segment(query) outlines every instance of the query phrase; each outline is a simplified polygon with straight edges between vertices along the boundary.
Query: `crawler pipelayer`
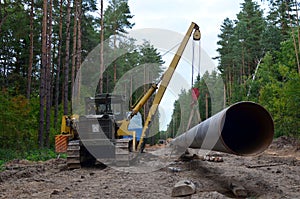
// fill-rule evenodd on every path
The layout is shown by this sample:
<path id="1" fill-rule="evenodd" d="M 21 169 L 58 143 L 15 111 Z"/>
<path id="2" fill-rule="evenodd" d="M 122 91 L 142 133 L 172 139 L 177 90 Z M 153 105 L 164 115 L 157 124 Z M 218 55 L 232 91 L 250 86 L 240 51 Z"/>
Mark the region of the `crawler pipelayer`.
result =
<path id="1" fill-rule="evenodd" d="M 85 115 L 79 116 L 63 116 L 62 123 L 61 135 L 57 137 L 56 144 L 56 148 L 59 148 L 59 145 L 68 143 L 67 152 L 67 163 L 69 168 L 78 168 L 85 163 L 91 164 L 98 160 L 106 162 L 110 160 L 121 166 L 128 166 L 130 158 L 129 151 L 142 151 L 145 137 L 152 119 L 155 114 L 177 66 L 189 40 L 192 34 L 194 40 L 200 40 L 201 36 L 199 26 L 192 22 L 189 28 L 170 64 L 168 68 L 162 76 L 160 83 L 154 83 L 142 98 L 136 104 L 130 112 L 129 116 L 125 115 L 127 111 L 124 107 L 124 99 L 121 95 L 105 94 L 100 94 L 93 97 L 87 97 L 85 102 L 86 104 L 86 111 Z M 130 121 L 140 110 L 153 94 L 155 96 L 152 105 L 146 118 L 140 139 L 137 145 L 137 136 L 135 131 L 129 131 L 128 128 Z M 63 142 L 59 138 L 65 138 Z"/>

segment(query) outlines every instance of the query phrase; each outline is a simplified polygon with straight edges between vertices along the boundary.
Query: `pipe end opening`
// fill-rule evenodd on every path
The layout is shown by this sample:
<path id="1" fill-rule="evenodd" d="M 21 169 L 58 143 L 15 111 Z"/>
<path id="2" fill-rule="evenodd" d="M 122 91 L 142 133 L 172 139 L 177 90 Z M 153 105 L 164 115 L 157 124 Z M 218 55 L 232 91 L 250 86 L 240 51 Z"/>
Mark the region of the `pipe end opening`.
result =
<path id="1" fill-rule="evenodd" d="M 232 106 L 227 110 L 224 123 L 223 128 L 221 132 L 222 139 L 226 147 L 235 154 L 240 155 L 255 155 L 260 153 L 267 149 L 271 143 L 273 139 L 274 133 L 274 124 L 272 118 L 266 109 L 262 107 L 262 106 L 252 102 L 241 102 Z"/>

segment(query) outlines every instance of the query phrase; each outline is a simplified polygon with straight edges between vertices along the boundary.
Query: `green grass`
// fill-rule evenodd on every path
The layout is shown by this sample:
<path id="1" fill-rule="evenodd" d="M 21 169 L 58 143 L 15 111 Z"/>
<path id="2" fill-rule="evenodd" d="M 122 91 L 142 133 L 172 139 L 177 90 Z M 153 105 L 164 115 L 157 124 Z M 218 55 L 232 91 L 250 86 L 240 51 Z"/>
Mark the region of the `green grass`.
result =
<path id="1" fill-rule="evenodd" d="M 30 161 L 44 161 L 54 158 L 58 157 L 57 156 L 57 155 L 54 150 L 48 149 L 44 149 L 40 150 L 37 150 L 29 151 L 26 156 L 25 159 L 29 160 Z"/>
<path id="2" fill-rule="evenodd" d="M 8 149 L 0 149 L 0 171 L 4 170 L 3 169 L 3 165 L 7 162 L 16 159 L 25 159 L 31 161 L 45 161 L 53 158 L 57 158 L 58 154 L 56 153 L 54 149 L 36 149 L 28 151 L 19 151 Z M 60 158 L 66 158 L 66 154 L 62 154 L 61 153 Z"/>
<path id="3" fill-rule="evenodd" d="M 4 165 L 5 162 L 2 160 L 0 160 L 0 172 L 5 170 Z"/>

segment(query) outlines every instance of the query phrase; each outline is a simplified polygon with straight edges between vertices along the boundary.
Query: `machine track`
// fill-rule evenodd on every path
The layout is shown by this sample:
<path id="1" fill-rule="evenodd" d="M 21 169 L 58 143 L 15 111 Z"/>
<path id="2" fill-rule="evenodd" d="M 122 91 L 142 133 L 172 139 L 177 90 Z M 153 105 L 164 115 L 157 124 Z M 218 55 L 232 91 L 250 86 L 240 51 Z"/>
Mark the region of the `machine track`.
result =
<path id="1" fill-rule="evenodd" d="M 115 145 L 115 160 L 116 166 L 126 167 L 130 166 L 130 158 L 129 143 L 131 139 L 117 139 Z"/>
<path id="2" fill-rule="evenodd" d="M 80 153 L 80 141 L 78 140 L 71 140 L 73 141 L 69 141 L 67 151 L 67 165 L 69 169 L 77 169 L 81 168 Z"/>
<path id="3" fill-rule="evenodd" d="M 67 165 L 68 169 L 80 169 L 82 165 L 92 165 L 95 163 L 96 159 L 89 154 L 81 143 L 80 140 L 71 140 L 73 141 L 69 141 L 67 151 Z M 117 139 L 115 143 L 115 165 L 118 166 L 122 167 L 126 167 L 130 166 L 130 160 L 131 154 L 129 148 L 129 144 L 131 139 Z"/>

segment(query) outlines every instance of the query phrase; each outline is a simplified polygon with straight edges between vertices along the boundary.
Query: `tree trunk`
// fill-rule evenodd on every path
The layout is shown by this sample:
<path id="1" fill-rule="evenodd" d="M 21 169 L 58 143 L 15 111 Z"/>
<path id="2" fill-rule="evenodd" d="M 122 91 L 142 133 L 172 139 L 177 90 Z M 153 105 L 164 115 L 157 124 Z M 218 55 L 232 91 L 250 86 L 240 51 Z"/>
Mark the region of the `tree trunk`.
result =
<path id="1" fill-rule="evenodd" d="M 101 20 L 100 23 L 101 27 L 100 34 L 100 69 L 99 86 L 99 93 L 103 93 L 103 80 L 104 64 L 103 54 L 104 48 L 104 28 L 103 11 L 103 0 L 101 0 L 100 16 Z"/>
<path id="2" fill-rule="evenodd" d="M 76 66 L 77 44 L 77 30 L 78 12 L 78 0 L 74 0 L 74 9 L 75 7 L 74 13 L 74 17 L 73 34 L 73 42 L 72 57 L 72 61 L 71 78 L 71 85 L 72 95 L 74 91 L 74 87 L 75 71 Z"/>
<path id="3" fill-rule="evenodd" d="M 240 72 L 240 78 L 239 76 L 240 80 L 239 79 L 240 82 L 238 83 L 242 84 L 246 83 L 243 81 L 243 77 L 245 73 L 245 51 L 244 53 L 245 50 L 243 46 L 242 47 L 242 66 Z"/>
<path id="4" fill-rule="evenodd" d="M 292 31 L 292 35 L 294 47 L 296 60 L 297 64 L 298 72 L 300 76 L 300 63 L 298 49 L 297 45 L 298 43 L 296 40 L 294 28 L 292 27 L 292 18 L 291 20 L 290 15 L 289 13 L 290 22 L 291 24 L 290 24 L 292 28 L 291 27 Z"/>
<path id="5" fill-rule="evenodd" d="M 114 39 L 114 54 L 113 52 L 114 56 L 113 66 L 114 65 L 113 67 L 114 75 L 113 79 L 114 77 L 114 84 L 116 84 L 117 77 L 117 73 L 116 58 L 115 52 L 116 48 L 116 34 L 117 34 L 115 30 Z"/>
<path id="6" fill-rule="evenodd" d="M 208 109 L 209 111 L 208 102 L 208 93 L 205 93 L 205 107 L 206 119 L 210 118 L 209 117 L 209 112 Z"/>
<path id="7" fill-rule="evenodd" d="M 226 97 L 226 93 L 227 87 L 225 83 L 224 84 L 223 90 L 224 88 L 223 93 L 223 109 L 227 108 L 226 107 L 227 98 Z"/>
<path id="8" fill-rule="evenodd" d="M 6 9 L 8 5 L 6 4 L 8 4 L 5 0 L 3 4 L 2 3 L 0 0 L 1 4 L 0 9 L 0 36 L 2 32 L 2 26 L 6 20 L 8 16 L 8 13 Z"/>
<path id="9" fill-rule="evenodd" d="M 64 111 L 64 115 L 68 115 L 68 97 L 69 89 L 68 85 L 69 79 L 69 63 L 70 39 L 70 17 L 71 9 L 70 4 L 71 0 L 68 0 L 67 7 L 67 12 L 66 29 L 66 48 L 65 55 L 64 72 L 64 86 L 63 84 L 64 92 L 63 103 Z"/>
<path id="10" fill-rule="evenodd" d="M 50 0 L 49 3 L 49 7 L 48 26 L 48 32 L 47 39 L 48 37 L 47 50 L 47 59 L 46 78 L 46 125 L 45 142 L 45 146 L 49 148 L 50 144 L 49 146 L 50 125 L 51 123 L 50 119 L 51 115 L 51 89 L 52 82 L 51 84 L 51 75 L 52 61 L 51 56 L 52 58 L 51 52 L 52 46 L 51 48 L 52 42 L 52 8 L 53 0 Z"/>
<path id="11" fill-rule="evenodd" d="M 40 113 L 39 120 L 39 125 L 38 138 L 38 142 L 39 148 L 43 148 L 44 126 L 44 116 L 45 96 L 46 93 L 45 90 L 46 89 L 45 84 L 45 72 L 47 65 L 47 0 L 44 0 L 43 3 L 43 12 L 42 31 L 42 58 L 41 62 L 40 81 L 40 108 L 39 115 Z"/>
<path id="12" fill-rule="evenodd" d="M 33 56 L 33 30 L 34 32 L 33 28 L 34 12 L 34 2 L 35 1 L 31 0 L 30 18 L 30 40 L 29 57 L 28 75 L 27 82 L 27 91 L 26 93 L 27 99 L 30 99 L 31 89 L 31 80 L 32 74 Z"/>
<path id="13" fill-rule="evenodd" d="M 228 99 L 228 104 L 231 104 L 232 97 L 232 93 L 233 87 L 232 89 L 233 85 L 233 76 L 234 74 L 233 69 L 229 74 L 229 90 L 228 94 L 229 92 Z M 234 66 L 235 65 L 231 66 L 234 67 Z"/>
<path id="14" fill-rule="evenodd" d="M 226 93 L 225 99 L 226 97 L 226 103 L 227 103 L 227 99 L 230 98 L 230 91 L 229 93 L 230 88 L 229 90 L 230 84 L 230 72 L 229 70 L 226 74 L 225 83 L 224 81 Z M 226 105 L 227 104 L 224 105 L 225 107 Z"/>
<path id="15" fill-rule="evenodd" d="M 59 27 L 59 33 L 58 50 L 57 67 L 56 75 L 55 92 L 55 103 L 54 120 L 54 127 L 56 130 L 57 126 L 58 114 L 58 110 L 59 92 L 59 85 L 60 79 L 61 61 L 61 57 L 62 49 L 61 51 L 62 45 L 62 20 L 63 14 L 62 16 L 63 4 L 63 0 L 60 0 L 60 10 Z"/>
<path id="16" fill-rule="evenodd" d="M 77 36 L 78 34 L 77 49 L 77 64 L 75 69 L 75 74 L 77 78 L 77 82 L 78 80 L 75 90 L 76 88 L 76 100 L 79 100 L 80 92 L 80 85 L 81 75 L 80 71 L 81 61 L 81 39 L 82 33 L 81 29 L 82 11 L 82 0 L 79 0 L 78 5 L 78 23 L 77 27 L 78 31 Z"/>
<path id="17" fill-rule="evenodd" d="M 131 73 L 130 78 L 130 93 L 129 91 L 130 95 L 129 98 L 131 99 L 129 100 L 130 102 L 130 109 L 133 105 L 133 78 Z"/>

